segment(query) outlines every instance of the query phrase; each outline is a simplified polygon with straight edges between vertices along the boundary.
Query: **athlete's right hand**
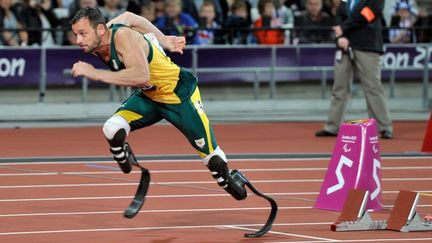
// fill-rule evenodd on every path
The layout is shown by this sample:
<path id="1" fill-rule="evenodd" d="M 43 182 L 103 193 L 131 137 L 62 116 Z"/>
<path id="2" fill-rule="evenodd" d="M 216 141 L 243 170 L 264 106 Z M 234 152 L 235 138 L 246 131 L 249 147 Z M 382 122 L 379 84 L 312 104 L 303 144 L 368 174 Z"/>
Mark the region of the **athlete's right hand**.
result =
<path id="1" fill-rule="evenodd" d="M 77 61 L 73 66 L 72 71 L 72 75 L 75 77 L 79 76 L 83 76 L 93 80 L 97 80 L 97 78 L 95 76 L 95 70 L 94 66 L 88 63 L 80 61 Z"/>
<path id="2" fill-rule="evenodd" d="M 183 54 L 183 50 L 186 44 L 186 42 L 185 37 L 181 36 L 166 36 L 165 39 L 164 48 L 165 48 L 171 52 L 179 52 L 177 53 Z"/>

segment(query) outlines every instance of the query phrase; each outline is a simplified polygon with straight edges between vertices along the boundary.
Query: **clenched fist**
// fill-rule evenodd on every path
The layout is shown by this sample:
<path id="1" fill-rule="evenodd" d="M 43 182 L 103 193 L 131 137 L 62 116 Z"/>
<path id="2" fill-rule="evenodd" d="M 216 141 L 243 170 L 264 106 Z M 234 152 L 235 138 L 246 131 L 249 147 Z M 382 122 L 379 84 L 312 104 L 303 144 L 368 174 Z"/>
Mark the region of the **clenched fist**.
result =
<path id="1" fill-rule="evenodd" d="M 93 80 L 97 80 L 96 75 L 95 77 L 96 70 L 93 65 L 90 64 L 85 62 L 79 61 L 75 63 L 72 68 L 72 75 L 75 77 L 79 76 L 83 76 Z"/>

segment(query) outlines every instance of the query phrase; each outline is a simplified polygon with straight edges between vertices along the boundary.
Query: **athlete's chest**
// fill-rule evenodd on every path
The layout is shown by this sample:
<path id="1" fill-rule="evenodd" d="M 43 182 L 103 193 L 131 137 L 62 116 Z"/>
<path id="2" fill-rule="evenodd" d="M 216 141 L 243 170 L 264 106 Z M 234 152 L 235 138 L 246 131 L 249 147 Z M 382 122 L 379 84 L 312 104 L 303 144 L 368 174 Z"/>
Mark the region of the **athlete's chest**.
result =
<path id="1" fill-rule="evenodd" d="M 108 66 L 109 66 L 112 71 L 118 71 L 124 69 L 125 67 L 123 63 L 120 58 L 121 58 L 119 54 L 116 52 L 106 51 L 108 52 L 101 53 L 97 53 L 97 56 Z"/>

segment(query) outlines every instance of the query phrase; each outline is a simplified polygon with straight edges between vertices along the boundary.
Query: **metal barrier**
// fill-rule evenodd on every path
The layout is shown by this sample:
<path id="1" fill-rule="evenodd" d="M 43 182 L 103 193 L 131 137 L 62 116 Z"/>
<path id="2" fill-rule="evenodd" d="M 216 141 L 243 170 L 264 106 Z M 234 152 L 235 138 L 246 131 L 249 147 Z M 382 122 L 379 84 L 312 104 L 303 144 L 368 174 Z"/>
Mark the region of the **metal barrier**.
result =
<path id="1" fill-rule="evenodd" d="M 281 66 L 277 61 L 278 56 L 277 51 L 281 49 L 293 49 L 294 54 L 299 52 L 303 48 L 324 48 L 334 49 L 334 45 L 302 45 L 290 47 L 284 46 L 222 46 L 187 46 L 185 50 L 190 52 L 191 59 L 189 68 L 196 75 L 215 73 L 240 73 L 253 74 L 253 93 L 255 99 L 259 99 L 260 84 L 264 81 L 262 74 L 268 74 L 269 78 L 264 80 L 269 82 L 270 91 L 269 98 L 272 99 L 276 98 L 277 74 L 286 73 L 319 73 L 320 86 L 322 99 L 326 98 L 327 83 L 328 77 L 333 73 L 333 66 L 329 65 L 293 66 Z M 407 44 L 403 45 L 387 45 L 386 49 L 393 48 L 414 48 L 421 51 L 421 58 L 418 56 L 412 58 L 417 60 L 417 65 L 405 65 L 401 67 L 397 65 L 383 66 L 382 71 L 390 71 L 389 80 L 390 91 L 389 96 L 392 100 L 395 96 L 396 74 L 402 72 L 413 71 L 417 73 L 422 73 L 422 92 L 421 99 L 423 108 L 427 108 L 429 103 L 429 73 L 432 66 L 431 54 L 432 50 L 432 44 L 413 45 Z M 212 49 L 231 50 L 231 48 L 238 49 L 246 49 L 243 53 L 247 54 L 249 50 L 263 50 L 264 57 L 268 62 L 267 66 L 262 65 L 258 67 L 253 67 L 239 64 L 234 67 L 202 67 L 201 62 L 206 60 L 200 60 L 199 51 L 207 51 Z M 47 51 L 51 48 L 30 48 L 33 50 L 40 50 L 39 94 L 39 102 L 44 102 L 47 85 Z M 88 80 L 83 79 L 82 86 L 82 102 L 87 102 L 88 88 Z M 114 86 L 110 86 L 110 95 L 109 100 L 113 101 L 116 90 Z M 71 50 L 81 53 L 83 52 L 76 48 L 56 48 L 60 50 Z M 130 94 L 130 89 L 126 89 L 125 92 Z M 9 48 L 1 47 L 0 51 Z M 394 62 L 398 62 L 398 58 L 394 58 Z M 69 73 L 66 68 L 64 74 Z M 0 75 L 2 67 L 0 62 Z M 423 65 L 419 67 L 419 62 Z M 387 59 L 393 60 L 391 57 Z M 315 54 L 313 52 L 309 55 Z"/>
<path id="2" fill-rule="evenodd" d="M 260 73 L 271 72 L 270 87 L 270 99 L 274 99 L 276 96 L 276 87 L 275 72 L 320 72 L 321 74 L 320 82 L 321 92 L 321 98 L 324 99 L 327 97 L 326 93 L 328 72 L 329 73 L 334 71 L 334 66 L 315 66 L 301 67 L 297 66 L 289 67 L 276 67 L 276 51 L 277 46 L 271 46 L 271 66 L 267 68 L 260 67 L 222 68 L 199 68 L 198 65 L 199 62 L 197 53 L 197 49 L 204 48 L 195 46 L 192 52 L 192 71 L 196 76 L 200 73 L 215 73 L 238 72 L 254 73 L 254 79 L 253 83 L 254 91 L 254 98 L 259 99 Z M 424 58 L 423 67 L 383 67 L 381 71 L 390 71 L 389 85 L 390 89 L 389 96 L 392 100 L 395 97 L 394 92 L 395 88 L 396 76 L 396 71 L 423 71 L 422 86 L 422 108 L 426 109 L 429 105 L 429 93 L 428 89 L 429 85 L 429 79 L 430 65 L 432 48 L 431 44 L 416 45 L 412 44 L 398 45 L 390 45 L 385 46 L 388 47 L 412 47 L 412 46 L 424 48 L 426 49 Z"/>

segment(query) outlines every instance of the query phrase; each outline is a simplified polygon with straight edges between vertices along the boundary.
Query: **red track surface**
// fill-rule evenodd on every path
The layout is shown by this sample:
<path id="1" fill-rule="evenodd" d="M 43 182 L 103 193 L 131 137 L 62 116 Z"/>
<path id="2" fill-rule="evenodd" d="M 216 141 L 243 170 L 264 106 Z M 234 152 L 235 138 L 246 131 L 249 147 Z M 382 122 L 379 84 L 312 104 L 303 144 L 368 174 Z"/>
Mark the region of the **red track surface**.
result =
<path id="1" fill-rule="evenodd" d="M 242 236 L 249 229 L 257 229 L 264 223 L 269 211 L 267 202 L 252 195 L 245 201 L 238 202 L 219 189 L 200 161 L 146 161 L 145 165 L 152 173 L 152 183 L 147 200 L 142 212 L 133 219 L 122 218 L 122 212 L 129 203 L 135 191 L 139 174 L 122 175 L 113 162 L 41 163 L 0 163 L 0 242 L 152 242 L 156 243 L 189 242 L 320 242 L 332 241 L 353 242 L 384 242 L 428 242 L 432 241 L 432 232 L 406 233 L 383 231 L 344 233 L 331 232 L 328 225 L 337 219 L 339 213 L 312 209 L 327 167 L 328 159 L 296 159 L 230 160 L 230 165 L 243 171 L 259 190 L 272 195 L 278 202 L 280 210 L 272 232 L 259 239 L 247 239 Z M 249 123 L 216 125 L 215 129 L 219 144 L 228 153 L 331 153 L 336 138 L 315 138 L 312 133 L 322 126 L 317 123 Z M 109 156 L 100 128 L 86 128 L 10 129 L 0 129 L 0 136 L 4 141 L 0 153 L 1 157 L 76 156 Z M 431 191 L 431 157 L 425 158 L 383 158 L 383 203 L 390 209 L 399 189 Z M 190 154 L 194 152 L 180 133 L 170 126 L 155 126 L 133 133 L 129 140 L 138 155 L 160 154 Z M 400 122 L 395 124 L 395 139 L 381 142 L 382 153 L 416 151 L 420 149 L 427 122 Z M 421 198 L 419 213 L 432 213 L 432 198 Z M 373 214 L 373 218 L 382 219 L 388 217 L 388 210 Z"/>

